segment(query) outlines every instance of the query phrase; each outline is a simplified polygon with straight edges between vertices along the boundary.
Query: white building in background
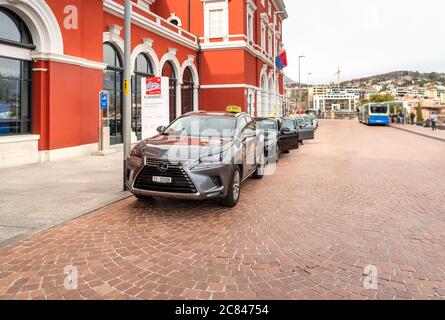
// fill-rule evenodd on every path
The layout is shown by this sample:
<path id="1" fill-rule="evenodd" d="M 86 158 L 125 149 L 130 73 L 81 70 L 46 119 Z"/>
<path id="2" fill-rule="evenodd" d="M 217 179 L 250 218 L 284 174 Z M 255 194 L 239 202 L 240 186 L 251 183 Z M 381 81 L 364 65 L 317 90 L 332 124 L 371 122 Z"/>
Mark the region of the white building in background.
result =
<path id="1" fill-rule="evenodd" d="M 323 87 L 323 90 L 314 89 L 314 92 L 324 92 L 320 94 L 314 94 L 313 99 L 313 109 L 323 112 L 344 111 L 355 111 L 357 103 L 360 98 L 360 90 L 357 88 L 349 88 L 335 87 L 329 88 Z"/>

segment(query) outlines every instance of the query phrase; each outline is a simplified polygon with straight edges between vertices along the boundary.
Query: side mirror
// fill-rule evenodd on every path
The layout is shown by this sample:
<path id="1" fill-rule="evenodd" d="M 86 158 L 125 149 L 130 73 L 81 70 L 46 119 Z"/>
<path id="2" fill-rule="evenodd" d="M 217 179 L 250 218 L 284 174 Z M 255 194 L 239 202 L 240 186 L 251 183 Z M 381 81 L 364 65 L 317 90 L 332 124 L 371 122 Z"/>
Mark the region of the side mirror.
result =
<path id="1" fill-rule="evenodd" d="M 291 131 L 291 129 L 287 127 L 283 127 L 285 128 L 282 128 L 281 133 L 284 134 L 289 134 Z"/>
<path id="2" fill-rule="evenodd" d="M 166 127 L 164 126 L 160 126 L 155 130 L 160 134 L 161 134 L 165 131 Z"/>

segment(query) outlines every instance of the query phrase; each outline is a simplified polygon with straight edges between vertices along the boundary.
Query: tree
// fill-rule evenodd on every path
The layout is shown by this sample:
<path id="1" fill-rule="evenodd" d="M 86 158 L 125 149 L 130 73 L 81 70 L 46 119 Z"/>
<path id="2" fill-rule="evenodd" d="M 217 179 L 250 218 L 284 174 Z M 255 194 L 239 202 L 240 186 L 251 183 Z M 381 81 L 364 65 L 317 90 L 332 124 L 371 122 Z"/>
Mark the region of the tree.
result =
<path id="1" fill-rule="evenodd" d="M 374 94 L 370 96 L 370 99 L 363 99 L 358 102 L 358 106 L 360 106 L 369 103 L 377 103 L 390 102 L 394 100 L 393 96 L 390 94 Z"/>
<path id="2" fill-rule="evenodd" d="M 417 122 L 419 123 L 423 123 L 424 121 L 424 120 L 421 107 L 420 108 L 420 104 L 419 102 L 417 109 L 416 107 L 416 112 Z"/>

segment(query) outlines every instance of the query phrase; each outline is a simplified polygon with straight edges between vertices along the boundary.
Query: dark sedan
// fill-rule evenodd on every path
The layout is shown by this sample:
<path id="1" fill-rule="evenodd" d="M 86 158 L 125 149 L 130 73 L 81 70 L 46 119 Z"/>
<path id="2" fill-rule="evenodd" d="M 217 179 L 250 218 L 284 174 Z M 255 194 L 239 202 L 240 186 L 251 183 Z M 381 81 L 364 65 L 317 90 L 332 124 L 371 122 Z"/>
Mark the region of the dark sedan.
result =
<path id="1" fill-rule="evenodd" d="M 280 118 L 255 118 L 256 121 L 260 130 L 264 131 L 265 141 L 265 155 L 268 162 L 277 162 L 280 154 L 283 153 L 287 153 L 291 150 L 298 149 L 299 145 L 299 133 L 295 126 L 294 121 L 290 121 Z"/>

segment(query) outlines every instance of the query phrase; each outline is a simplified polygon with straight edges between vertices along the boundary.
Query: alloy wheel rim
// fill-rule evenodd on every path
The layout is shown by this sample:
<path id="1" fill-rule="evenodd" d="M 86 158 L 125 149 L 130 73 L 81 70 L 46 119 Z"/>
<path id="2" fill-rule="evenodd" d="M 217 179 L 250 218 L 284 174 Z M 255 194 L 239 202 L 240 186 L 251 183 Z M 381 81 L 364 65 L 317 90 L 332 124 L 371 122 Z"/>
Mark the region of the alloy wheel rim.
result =
<path id="1" fill-rule="evenodd" d="M 240 193 L 240 175 L 239 171 L 235 171 L 235 173 L 233 181 L 233 198 L 236 202 L 238 198 Z"/>

